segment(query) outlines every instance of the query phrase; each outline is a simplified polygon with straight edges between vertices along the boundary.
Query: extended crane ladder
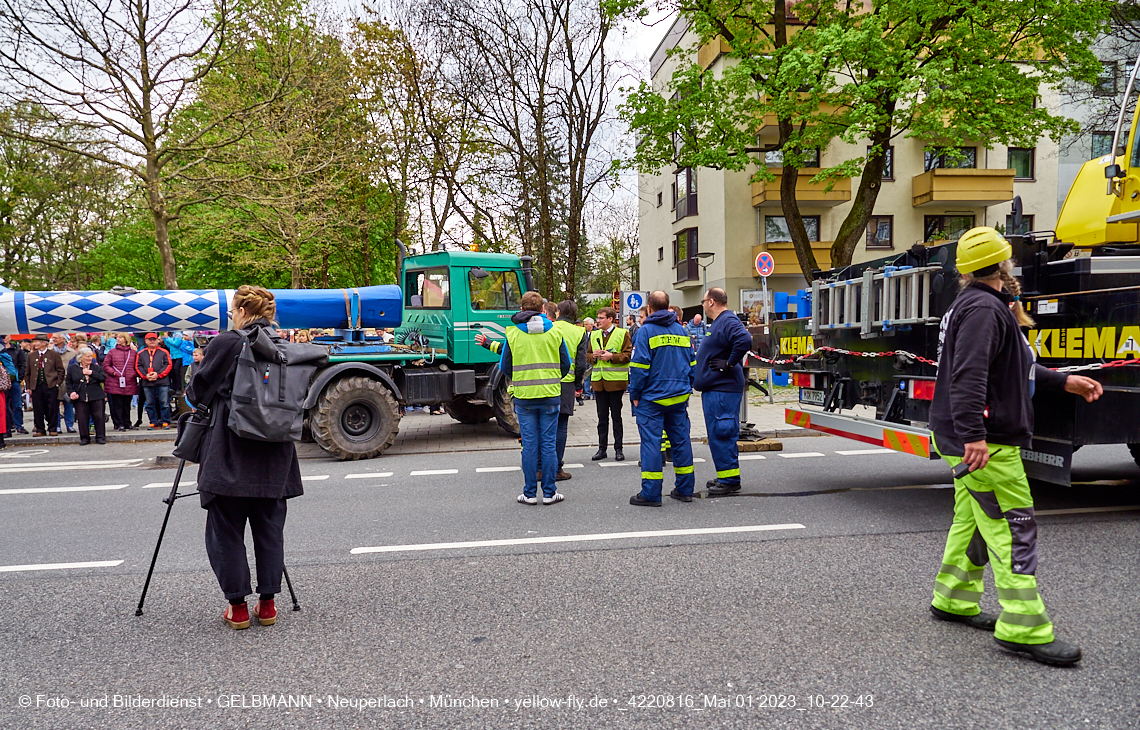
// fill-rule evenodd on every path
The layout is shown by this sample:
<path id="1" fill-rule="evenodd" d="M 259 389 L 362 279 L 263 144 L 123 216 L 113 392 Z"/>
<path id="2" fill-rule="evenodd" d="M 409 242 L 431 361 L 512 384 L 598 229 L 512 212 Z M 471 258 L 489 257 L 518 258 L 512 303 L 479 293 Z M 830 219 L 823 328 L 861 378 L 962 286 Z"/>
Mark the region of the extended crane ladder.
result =
<path id="1" fill-rule="evenodd" d="M 858 329 L 863 338 L 877 337 L 897 326 L 937 322 L 939 318 L 930 316 L 931 276 L 943 270 L 941 266 L 914 267 L 888 267 L 880 271 L 866 270 L 861 278 L 832 282 L 813 281 L 812 286 L 812 335 L 819 336 L 822 331 L 849 329 Z"/>

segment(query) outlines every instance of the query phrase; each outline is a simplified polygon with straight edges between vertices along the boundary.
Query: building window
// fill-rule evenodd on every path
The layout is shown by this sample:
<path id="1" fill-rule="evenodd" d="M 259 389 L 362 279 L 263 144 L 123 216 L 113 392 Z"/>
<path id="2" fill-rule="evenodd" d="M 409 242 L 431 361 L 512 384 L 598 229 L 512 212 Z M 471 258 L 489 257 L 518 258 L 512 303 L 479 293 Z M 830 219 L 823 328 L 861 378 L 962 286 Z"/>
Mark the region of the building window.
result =
<path id="1" fill-rule="evenodd" d="M 764 220 L 765 242 L 769 243 L 778 242 L 791 242 L 792 239 L 788 225 L 784 216 L 765 216 Z M 808 235 L 808 241 L 816 242 L 820 241 L 820 216 L 803 216 L 803 222 Z"/>
<path id="2" fill-rule="evenodd" d="M 698 251 L 698 231 L 695 227 L 681 231 L 674 237 L 674 246 L 673 255 L 674 265 L 689 259 L 693 258 Z"/>
<path id="3" fill-rule="evenodd" d="M 1116 71 L 1116 66 L 1115 62 L 1102 62 L 1102 73 L 1099 75 L 1095 84 L 1095 92 L 1099 95 L 1113 95 L 1117 92 Z"/>
<path id="4" fill-rule="evenodd" d="M 663 261 L 664 259 L 664 249 L 663 247 L 659 247 L 658 252 L 658 261 Z"/>
<path id="5" fill-rule="evenodd" d="M 882 180 L 894 180 L 893 157 L 893 147 L 888 146 L 885 150 L 884 158 L 884 164 L 882 176 Z M 868 145 L 867 150 L 868 154 L 870 154 L 872 148 Z"/>
<path id="6" fill-rule="evenodd" d="M 658 191 L 657 196 L 657 207 L 661 207 L 663 204 L 663 193 Z"/>
<path id="7" fill-rule="evenodd" d="M 821 153 L 820 149 L 815 148 L 803 151 L 804 163 L 801 168 L 820 168 Z M 765 163 L 768 168 L 778 168 L 783 166 L 784 153 L 783 150 L 770 150 L 765 153 Z"/>
<path id="8" fill-rule="evenodd" d="M 924 154 L 924 172 L 939 168 L 952 169 L 966 169 L 977 168 L 977 149 L 973 147 L 956 147 L 952 148 L 941 147 L 925 149 Z"/>
<path id="9" fill-rule="evenodd" d="M 1013 219 L 1012 215 L 1006 215 L 1005 230 L 1006 235 L 1023 235 L 1033 230 L 1034 215 L 1023 215 L 1021 226 L 1016 230 L 1013 229 Z"/>
<path id="10" fill-rule="evenodd" d="M 1007 148 L 1007 168 L 1015 170 L 1015 180 L 1033 180 L 1035 175 L 1035 148 L 1011 148 Z"/>
<path id="11" fill-rule="evenodd" d="M 676 200 L 675 205 L 676 215 L 674 220 L 679 220 L 685 217 L 697 214 L 697 171 L 693 168 L 682 168 L 675 173 L 674 187 Z"/>
<path id="12" fill-rule="evenodd" d="M 893 249 L 893 216 L 871 216 L 868 223 L 866 235 L 866 249 Z"/>
<path id="13" fill-rule="evenodd" d="M 924 216 L 924 241 L 957 240 L 962 234 L 974 227 L 975 215 L 934 215 L 932 216 Z"/>
<path id="14" fill-rule="evenodd" d="M 1112 154 L 1112 143 L 1114 134 L 1111 132 L 1092 132 L 1092 144 L 1091 155 L 1093 159 Z M 1126 139 L 1122 145 L 1127 147 Z"/>
<path id="15" fill-rule="evenodd" d="M 670 182 L 671 194 L 671 210 L 675 210 L 677 205 L 677 188 L 675 182 Z"/>

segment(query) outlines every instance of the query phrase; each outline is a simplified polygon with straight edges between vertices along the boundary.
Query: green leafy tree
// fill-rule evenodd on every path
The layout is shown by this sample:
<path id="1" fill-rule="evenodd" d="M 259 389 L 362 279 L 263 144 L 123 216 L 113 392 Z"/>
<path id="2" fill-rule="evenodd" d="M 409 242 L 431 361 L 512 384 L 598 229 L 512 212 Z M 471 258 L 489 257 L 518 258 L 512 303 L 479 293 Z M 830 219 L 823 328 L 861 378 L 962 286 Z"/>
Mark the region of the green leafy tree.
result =
<path id="1" fill-rule="evenodd" d="M 694 48 L 677 48 L 680 64 L 663 91 L 645 82 L 632 92 L 620 111 L 640 142 L 628 165 L 644 172 L 657 172 L 666 164 L 742 171 L 758 167 L 753 180 L 774 180 L 763 159 L 766 151 L 782 152 L 781 201 L 801 269 L 810 282 L 816 264 L 795 196 L 796 181 L 809 153 L 836 140 L 868 143 L 870 152 L 823 170 L 812 181 L 829 183 L 843 177 L 861 177 L 851 210 L 840 226 L 831 253 L 834 266 L 849 264 L 874 209 L 887 151 L 895 138 L 914 137 L 943 147 L 969 143 L 1033 146 L 1043 134 L 1056 139 L 1075 130 L 1075 123 L 1035 103 L 1043 86 L 1059 86 L 1066 78 L 1094 79 L 1101 66 L 1089 49 L 1090 40 L 1102 28 L 1110 3 L 1075 0 L 988 0 L 868 0 L 864 2 L 765 0 L 667 0 L 666 4 L 687 16 L 703 44 L 722 37 L 731 48 L 722 74 L 709 73 L 696 63 Z M 757 136 L 766 115 L 776 118 L 779 138 L 770 146 L 760 146 Z M 644 8 L 618 8 L 630 14 L 644 12 Z"/>

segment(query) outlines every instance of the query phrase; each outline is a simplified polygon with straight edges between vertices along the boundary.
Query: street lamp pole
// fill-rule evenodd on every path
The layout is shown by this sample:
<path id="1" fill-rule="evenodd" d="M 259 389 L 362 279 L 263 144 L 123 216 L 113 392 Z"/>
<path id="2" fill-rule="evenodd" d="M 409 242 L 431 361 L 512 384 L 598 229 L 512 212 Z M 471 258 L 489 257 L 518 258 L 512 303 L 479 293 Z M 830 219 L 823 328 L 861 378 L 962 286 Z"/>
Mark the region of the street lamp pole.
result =
<path id="1" fill-rule="evenodd" d="M 702 284 L 703 288 L 702 295 L 707 289 L 707 268 L 712 265 L 715 255 L 713 252 L 700 252 L 694 254 L 694 257 L 698 259 L 698 263 L 702 268 Z M 703 263 L 707 259 L 708 263 Z"/>

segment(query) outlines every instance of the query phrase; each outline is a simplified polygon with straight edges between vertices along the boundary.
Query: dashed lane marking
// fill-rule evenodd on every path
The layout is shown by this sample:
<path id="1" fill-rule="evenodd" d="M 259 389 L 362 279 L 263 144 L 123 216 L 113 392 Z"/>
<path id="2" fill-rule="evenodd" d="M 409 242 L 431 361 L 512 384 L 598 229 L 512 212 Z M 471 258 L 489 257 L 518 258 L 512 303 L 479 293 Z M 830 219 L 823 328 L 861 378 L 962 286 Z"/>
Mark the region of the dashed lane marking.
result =
<path id="1" fill-rule="evenodd" d="M 573 464 L 564 464 L 563 467 L 565 469 L 579 469 L 584 468 L 584 464 L 575 463 Z"/>
<path id="2" fill-rule="evenodd" d="M 443 469 L 441 470 L 428 470 L 414 471 L 410 472 L 410 476 L 421 476 L 444 475 L 459 474 L 459 469 Z"/>
<path id="3" fill-rule="evenodd" d="M 400 545 L 353 548 L 349 553 L 358 554 L 439 550 L 541 544 L 599 541 L 661 537 L 726 534 L 805 529 L 804 525 L 796 523 L 785 524 L 683 529 L 573 535 L 462 542 Z"/>
<path id="4" fill-rule="evenodd" d="M 739 461 L 754 460 L 763 460 L 767 458 L 766 456 L 759 454 L 739 454 L 738 459 Z"/>
<path id="5" fill-rule="evenodd" d="M 123 560 L 114 560 L 112 561 L 98 561 L 66 563 L 35 564 L 21 565 L 0 566 L 0 572 L 13 572 L 46 570 L 55 570 L 88 568 L 111 567 L 117 566 L 123 563 Z"/>
<path id="6" fill-rule="evenodd" d="M 863 450 L 840 450 L 835 452 L 836 454 L 846 456 L 880 454 L 888 454 L 901 453 L 890 449 L 865 449 Z"/>
<path id="7" fill-rule="evenodd" d="M 72 487 L 55 487 L 33 488 L 6 489 L 0 490 L 0 494 L 22 494 L 45 493 L 80 492 L 119 490 L 126 488 L 127 484 L 119 485 L 86 486 Z"/>
<path id="8" fill-rule="evenodd" d="M 610 462 L 608 463 L 598 463 L 598 466 L 602 468 L 618 467 L 622 467 L 634 465 L 636 464 L 633 462 Z"/>
<path id="9" fill-rule="evenodd" d="M 394 472 L 380 472 L 378 473 L 361 473 L 347 474 L 344 479 L 384 478 L 391 477 Z"/>
<path id="10" fill-rule="evenodd" d="M 820 457 L 826 456 L 822 453 L 816 452 L 802 452 L 800 453 L 791 453 L 787 454 L 781 453 L 777 455 L 783 458 L 797 458 Z"/>
<path id="11" fill-rule="evenodd" d="M 150 483 L 142 486 L 141 489 L 151 489 L 160 488 L 169 489 L 173 487 L 173 482 L 165 483 Z M 179 483 L 179 487 L 191 488 L 196 486 L 196 481 L 184 481 Z"/>
<path id="12" fill-rule="evenodd" d="M 506 472 L 521 471 L 521 467 L 515 466 L 505 466 L 503 467 L 486 467 L 476 468 L 476 473 L 489 473 Z"/>
<path id="13" fill-rule="evenodd" d="M 132 459 L 106 462 L 68 462 L 13 464 L 0 466 L 0 475 L 9 474 L 19 474 L 43 472 L 89 470 L 104 470 L 120 468 L 134 468 L 142 465 L 143 459 Z"/>
<path id="14" fill-rule="evenodd" d="M 303 482 L 308 481 L 320 481 L 329 479 L 329 475 L 313 475 L 309 476 L 302 476 L 301 478 Z"/>

